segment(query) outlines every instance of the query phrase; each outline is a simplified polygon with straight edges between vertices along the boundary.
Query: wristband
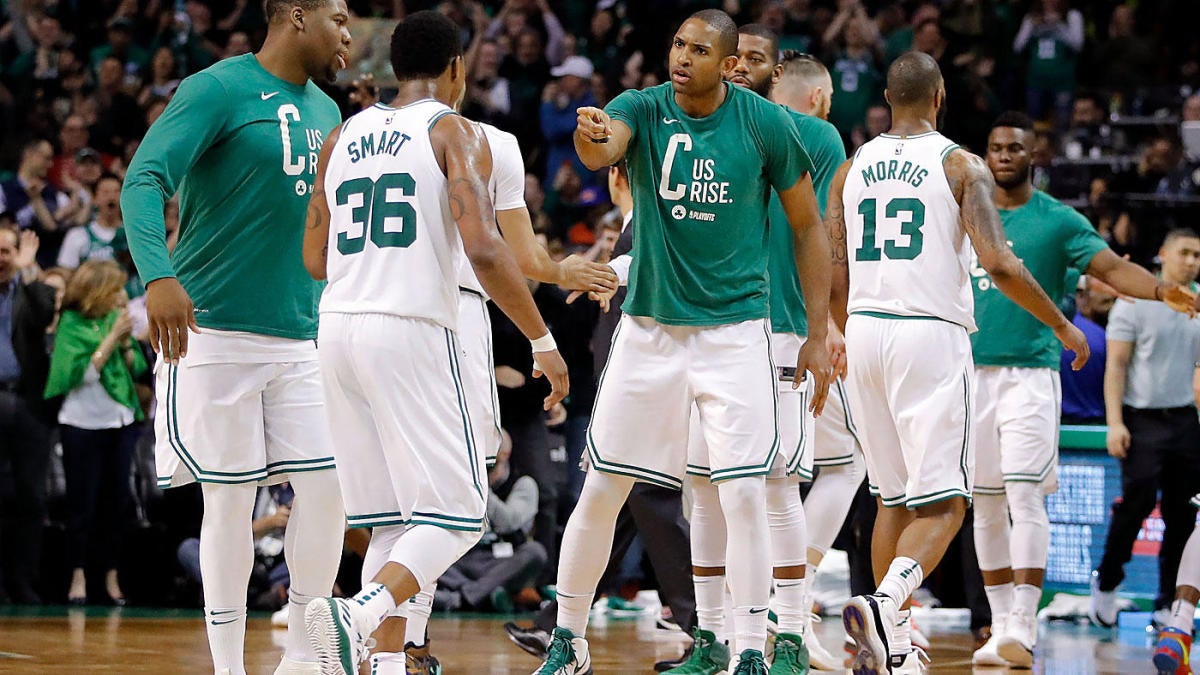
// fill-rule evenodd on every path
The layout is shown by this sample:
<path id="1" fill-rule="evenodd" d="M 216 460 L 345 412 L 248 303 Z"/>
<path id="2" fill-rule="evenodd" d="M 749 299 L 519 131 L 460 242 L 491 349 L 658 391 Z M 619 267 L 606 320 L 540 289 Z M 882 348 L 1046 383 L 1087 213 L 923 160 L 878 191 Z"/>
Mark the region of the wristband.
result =
<path id="1" fill-rule="evenodd" d="M 555 341 L 551 333 L 547 333 L 547 334 L 535 340 L 531 340 L 532 352 L 537 353 L 555 351 L 557 348 Z"/>

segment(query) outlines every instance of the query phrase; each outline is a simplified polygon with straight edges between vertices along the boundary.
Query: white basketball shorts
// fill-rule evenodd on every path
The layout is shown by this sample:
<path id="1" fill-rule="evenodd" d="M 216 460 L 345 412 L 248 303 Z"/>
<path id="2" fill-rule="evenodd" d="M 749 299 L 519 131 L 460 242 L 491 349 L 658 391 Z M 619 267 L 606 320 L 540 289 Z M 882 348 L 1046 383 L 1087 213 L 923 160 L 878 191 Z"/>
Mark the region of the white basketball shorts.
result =
<path id="1" fill-rule="evenodd" d="M 958 496 L 971 499 L 974 470 L 974 446 L 972 432 L 973 362 L 966 328 L 936 319 L 885 318 L 854 313 L 848 320 L 846 334 L 848 367 L 847 388 L 848 401 L 862 441 L 871 492 L 879 496 L 885 506 L 914 508 Z"/>
<path id="2" fill-rule="evenodd" d="M 975 492 L 979 494 L 1004 494 L 1004 482 L 1032 482 L 1041 484 L 1043 493 L 1053 493 L 1057 488 L 1058 434 L 1061 406 L 1061 387 L 1059 373 L 1054 369 L 980 366 L 975 369 L 976 466 L 977 470 Z"/>
<path id="3" fill-rule="evenodd" d="M 338 473 L 350 527 L 426 524 L 453 530 L 477 532 L 482 530 L 487 490 L 483 455 L 475 446 L 462 379 L 460 352 L 454 332 L 430 321 L 382 314 L 348 314 L 322 313 L 320 325 L 320 359 L 329 423 L 340 468 Z"/>
<path id="4" fill-rule="evenodd" d="M 461 352 L 462 379 L 467 396 L 467 404 L 477 445 L 483 452 L 487 466 L 494 465 L 501 441 L 501 427 L 497 388 L 495 376 L 490 317 L 485 299 L 476 292 L 460 287 L 459 311 L 457 331 Z"/>
<path id="5" fill-rule="evenodd" d="M 857 429 L 847 403 L 846 386 L 842 379 L 837 379 L 831 385 L 822 415 L 815 420 L 814 447 L 814 463 L 817 467 L 847 465 L 853 463 L 855 455 L 861 455 L 862 451 L 858 438 Z"/>
<path id="6" fill-rule="evenodd" d="M 604 472 L 629 476 L 643 481 L 679 489 L 688 463 L 688 442 L 691 411 L 696 407 L 700 430 L 708 450 L 706 469 L 714 482 L 738 477 L 768 474 L 779 451 L 776 406 L 776 370 L 771 359 L 768 326 L 762 319 L 711 327 L 674 326 L 661 324 L 649 318 L 624 315 L 615 333 L 609 360 L 601 376 L 587 438 L 587 450 L 593 468 Z"/>
<path id="7" fill-rule="evenodd" d="M 155 448 L 157 480 L 159 487 L 175 487 L 195 481 L 228 484 L 257 482 L 264 485 L 286 481 L 289 473 L 333 469 L 334 459 L 327 425 L 315 342 L 209 329 L 189 336 L 188 354 L 177 366 L 158 361 L 155 366 L 156 386 Z"/>

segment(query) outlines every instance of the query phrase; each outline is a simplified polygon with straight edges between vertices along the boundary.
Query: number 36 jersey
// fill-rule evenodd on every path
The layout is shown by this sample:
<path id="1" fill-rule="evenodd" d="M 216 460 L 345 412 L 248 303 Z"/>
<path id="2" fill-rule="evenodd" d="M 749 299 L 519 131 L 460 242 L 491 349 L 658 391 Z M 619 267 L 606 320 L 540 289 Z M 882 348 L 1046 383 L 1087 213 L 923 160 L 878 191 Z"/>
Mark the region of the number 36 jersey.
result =
<path id="1" fill-rule="evenodd" d="M 455 330 L 458 311 L 458 274 L 463 253 L 457 228 L 449 209 L 446 177 L 435 158 L 429 133 L 438 120 L 455 112 L 431 98 L 396 109 L 377 104 L 355 115 L 345 122 L 326 166 L 324 189 L 331 217 L 327 261 L 328 284 L 321 300 L 320 313 L 376 313 L 426 319 Z"/>
<path id="2" fill-rule="evenodd" d="M 843 186 L 843 200 L 850 282 L 848 309 L 852 313 L 895 318 L 935 318 L 958 324 L 972 332 L 975 328 L 970 280 L 971 244 L 959 220 L 959 206 L 949 186 L 943 162 L 958 146 L 937 132 L 905 137 L 883 134 L 861 147 L 853 160 Z"/>

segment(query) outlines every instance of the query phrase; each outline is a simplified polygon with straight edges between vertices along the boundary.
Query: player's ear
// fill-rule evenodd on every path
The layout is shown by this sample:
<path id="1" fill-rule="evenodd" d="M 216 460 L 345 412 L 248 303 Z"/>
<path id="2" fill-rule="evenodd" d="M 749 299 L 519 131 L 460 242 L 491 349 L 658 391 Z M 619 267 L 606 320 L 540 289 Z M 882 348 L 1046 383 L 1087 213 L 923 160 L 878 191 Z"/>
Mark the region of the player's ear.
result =
<path id="1" fill-rule="evenodd" d="M 739 61 L 737 55 L 731 55 L 724 58 L 722 62 L 722 73 L 725 74 L 731 73 L 737 66 Z"/>
<path id="2" fill-rule="evenodd" d="M 771 78 L 772 86 L 777 85 L 780 81 L 782 77 L 784 72 L 784 68 L 783 64 L 777 64 L 773 69 Z"/>
<path id="3" fill-rule="evenodd" d="M 290 14 L 290 20 L 294 28 L 301 31 L 304 31 L 304 17 L 305 13 L 303 8 L 298 6 L 294 6 Z"/>

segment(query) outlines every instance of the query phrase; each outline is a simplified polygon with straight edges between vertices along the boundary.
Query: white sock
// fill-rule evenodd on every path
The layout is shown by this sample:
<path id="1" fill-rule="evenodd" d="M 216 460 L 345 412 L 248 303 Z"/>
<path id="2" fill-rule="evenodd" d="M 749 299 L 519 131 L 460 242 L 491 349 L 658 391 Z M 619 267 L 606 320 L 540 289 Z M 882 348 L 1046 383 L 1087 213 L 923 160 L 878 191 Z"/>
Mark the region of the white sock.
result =
<path id="1" fill-rule="evenodd" d="M 285 650 L 285 656 L 290 660 L 309 663 L 314 663 L 318 660 L 308 641 L 305 620 L 306 609 L 309 602 L 317 598 L 299 593 L 293 588 L 289 588 L 288 595 L 289 612 L 288 617 L 287 638 Z"/>
<path id="2" fill-rule="evenodd" d="M 774 583 L 779 632 L 797 635 L 802 635 L 811 615 L 811 606 L 805 607 L 807 582 L 805 578 L 795 579 L 785 579 L 775 578 Z"/>
<path id="3" fill-rule="evenodd" d="M 765 605 L 759 607 L 747 606 L 733 607 L 734 637 L 732 651 L 735 657 L 748 649 L 764 651 L 768 630 L 768 612 Z"/>
<path id="4" fill-rule="evenodd" d="M 899 613 L 899 618 L 897 623 L 893 630 L 892 636 L 889 645 L 889 651 L 891 655 L 906 655 L 912 651 L 911 634 L 911 610 L 901 610 Z"/>
<path id="5" fill-rule="evenodd" d="M 733 598 L 734 650 L 738 655 L 749 648 L 763 653 L 766 647 L 768 606 L 771 582 L 770 545 L 765 502 L 766 482 L 762 477 L 745 477 L 726 480 L 717 486 L 720 502 L 726 519 L 728 535 L 726 570 Z M 737 527 L 728 527 L 728 523 L 736 523 Z"/>
<path id="6" fill-rule="evenodd" d="M 204 483 L 202 487 L 204 505 L 200 541 L 200 558 L 209 645 L 215 672 L 227 669 L 233 675 L 245 674 L 244 645 L 247 589 L 253 564 L 253 542 L 251 521 L 257 490 L 254 484 L 229 485 Z"/>
<path id="7" fill-rule="evenodd" d="M 246 615 L 246 606 L 223 608 L 205 607 L 207 635 L 215 669 L 219 673 L 228 668 L 230 675 L 245 675 L 243 652 L 245 637 Z"/>
<path id="8" fill-rule="evenodd" d="M 1193 629 L 1195 611 L 1196 605 L 1183 599 L 1175 599 L 1171 606 L 1171 615 L 1169 623 L 1170 626 L 1179 630 L 1190 633 Z"/>
<path id="9" fill-rule="evenodd" d="M 1012 581 L 1007 583 L 985 586 L 985 591 L 991 609 L 992 621 L 993 626 L 998 625 L 1003 617 L 1005 617 L 1012 611 L 1013 603 L 1013 595 L 1014 585 Z"/>
<path id="10" fill-rule="evenodd" d="M 1032 615 L 1036 615 L 1042 592 L 1041 588 L 1028 584 L 1019 584 L 1014 587 L 1013 592 L 1013 610 L 1022 610 Z"/>
<path id="11" fill-rule="evenodd" d="M 700 628 L 714 633 L 718 642 L 727 642 L 729 637 L 727 633 L 724 610 L 726 579 L 725 575 L 709 576 L 699 576 L 693 575 L 693 581 L 695 592 L 697 623 Z"/>
<path id="12" fill-rule="evenodd" d="M 892 562 L 884 578 L 877 589 L 877 593 L 891 597 L 899 606 L 906 602 L 923 581 L 923 571 L 919 562 L 911 558 L 903 557 L 897 557 Z"/>
<path id="13" fill-rule="evenodd" d="M 427 641 L 427 628 L 432 606 L 433 595 L 436 586 L 421 589 L 413 598 L 408 601 L 408 618 L 406 623 L 405 642 L 418 647 L 424 646 Z"/>
<path id="14" fill-rule="evenodd" d="M 396 608 L 396 603 L 393 596 L 386 586 L 376 582 L 372 582 L 365 585 L 360 592 L 351 598 L 366 610 L 369 615 L 376 618 L 380 621 Z"/>
<path id="15" fill-rule="evenodd" d="M 592 470 L 588 472 L 580 498 L 568 521 L 560 548 L 557 591 L 558 607 L 557 625 L 568 630 L 577 637 L 585 637 L 588 616 L 597 586 L 605 568 L 611 551 L 616 518 L 634 483 L 633 479 Z"/>
<path id="16" fill-rule="evenodd" d="M 370 671 L 372 675 L 407 675 L 406 657 L 405 653 L 376 652 L 372 654 L 369 661 L 371 667 Z"/>

